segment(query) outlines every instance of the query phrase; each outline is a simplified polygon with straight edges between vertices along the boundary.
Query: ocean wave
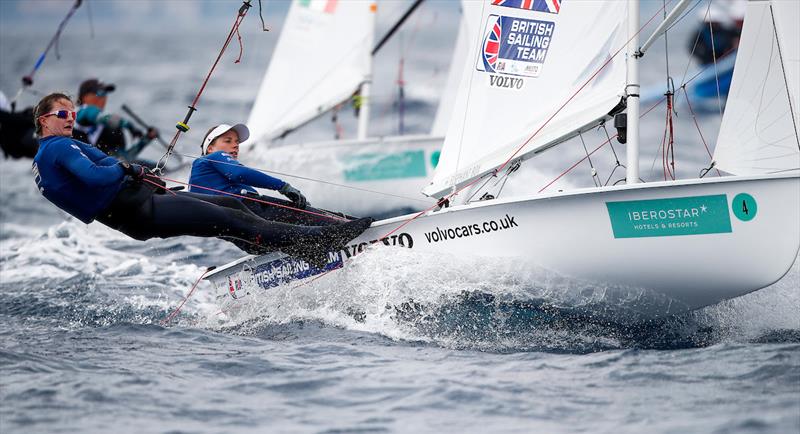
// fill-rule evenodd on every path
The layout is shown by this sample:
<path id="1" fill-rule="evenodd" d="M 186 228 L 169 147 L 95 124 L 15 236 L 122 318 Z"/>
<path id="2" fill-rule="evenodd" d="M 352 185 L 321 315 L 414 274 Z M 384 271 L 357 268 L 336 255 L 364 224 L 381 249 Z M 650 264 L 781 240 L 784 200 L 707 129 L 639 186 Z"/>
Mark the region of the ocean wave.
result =
<path id="1" fill-rule="evenodd" d="M 748 296 L 696 311 L 645 320 L 637 319 L 637 310 L 671 309 L 672 301 L 639 289 L 610 287 L 568 278 L 542 269 L 525 269 L 510 261 L 487 261 L 481 258 L 445 257 L 379 249 L 369 254 L 357 256 L 342 269 L 306 283 L 294 283 L 264 290 L 242 276 L 248 297 L 233 301 L 225 296 L 221 312 L 205 322 L 205 326 L 222 328 L 240 334 L 258 333 L 267 325 L 278 325 L 311 320 L 345 329 L 379 334 L 398 341 L 425 342 L 449 348 L 502 352 L 524 351 L 585 352 L 629 348 L 669 349 L 703 347 L 722 342 L 756 340 L 773 330 L 800 330 L 794 311 L 800 303 L 790 276 L 773 286 Z M 775 309 L 775 300 L 785 301 L 780 309 Z M 791 272 L 797 274 L 797 262 Z"/>

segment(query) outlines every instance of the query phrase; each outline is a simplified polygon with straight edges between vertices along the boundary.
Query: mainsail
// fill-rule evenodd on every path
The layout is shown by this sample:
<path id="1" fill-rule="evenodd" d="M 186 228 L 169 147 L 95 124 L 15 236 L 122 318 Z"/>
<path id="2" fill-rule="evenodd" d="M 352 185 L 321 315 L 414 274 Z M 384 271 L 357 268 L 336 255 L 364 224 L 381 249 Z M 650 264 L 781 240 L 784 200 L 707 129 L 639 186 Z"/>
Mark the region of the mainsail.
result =
<path id="1" fill-rule="evenodd" d="M 751 175 L 800 170 L 800 141 L 798 135 L 800 105 L 800 31 L 797 24 L 800 20 L 800 1 L 753 1 L 748 4 L 743 30 L 730 90 L 714 155 L 716 167 L 728 173 L 739 175 Z"/>
<path id="2" fill-rule="evenodd" d="M 460 81 L 463 74 L 465 60 L 470 57 L 468 53 L 470 41 L 478 34 L 480 14 L 470 10 L 479 3 L 461 0 L 462 16 L 459 22 L 459 27 L 444 91 L 441 96 L 431 131 L 431 135 L 438 136 L 444 136 L 453 113 L 454 105 L 460 86 Z"/>
<path id="3" fill-rule="evenodd" d="M 347 99 L 370 74 L 371 51 L 374 37 L 374 22 L 375 6 L 372 0 L 294 0 L 290 8 L 285 24 L 247 122 L 251 132 L 251 142 L 278 137 L 295 128 Z"/>
<path id="4" fill-rule="evenodd" d="M 548 147 L 605 117 L 619 102 L 625 86 L 626 72 L 624 55 L 613 56 L 627 41 L 627 1 L 537 1 L 531 2 L 488 0 L 473 8 L 465 8 L 465 14 L 479 13 L 480 30 L 469 44 L 469 54 L 437 171 L 432 182 L 422 192 L 426 195 L 440 197 L 457 187 L 499 167 L 521 146 L 528 141 L 516 157 L 525 158 Z M 547 120 L 573 95 L 572 100 L 551 121 Z M 591 77 L 607 62 L 606 66 L 590 81 Z M 575 95 L 588 80 L 588 85 Z M 527 4 L 532 9 L 522 9 Z"/>

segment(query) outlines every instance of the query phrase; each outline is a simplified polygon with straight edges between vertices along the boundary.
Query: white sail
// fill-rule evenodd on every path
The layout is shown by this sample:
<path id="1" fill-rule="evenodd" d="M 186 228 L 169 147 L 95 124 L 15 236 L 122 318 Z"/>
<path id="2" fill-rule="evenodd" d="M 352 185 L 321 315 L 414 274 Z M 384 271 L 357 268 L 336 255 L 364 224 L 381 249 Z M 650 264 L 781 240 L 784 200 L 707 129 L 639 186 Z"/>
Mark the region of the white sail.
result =
<path id="1" fill-rule="evenodd" d="M 463 73 L 461 90 L 457 98 L 437 171 L 431 184 L 422 191 L 426 195 L 440 197 L 452 189 L 500 166 L 521 146 L 526 143 L 516 158 L 525 158 L 548 147 L 578 130 L 601 119 L 619 102 L 625 86 L 625 59 L 623 55 L 611 56 L 625 45 L 627 38 L 627 1 L 612 1 L 530 2 L 533 10 L 520 9 L 521 1 L 488 0 L 476 4 L 481 18 L 480 32 L 469 44 L 469 60 Z M 584 88 L 580 89 L 607 61 L 607 65 Z M 549 118 L 569 99 L 569 104 L 548 122 Z"/>
<path id="2" fill-rule="evenodd" d="M 731 86 L 714 155 L 717 168 L 731 174 L 748 175 L 771 173 L 800 169 L 800 144 L 798 140 L 798 121 L 800 94 L 800 32 L 797 24 L 800 20 L 800 1 L 759 1 L 749 3 L 747 9 Z"/>
<path id="3" fill-rule="evenodd" d="M 371 52 L 374 36 L 374 23 L 375 5 L 373 0 L 294 0 L 288 13 L 286 21 L 247 123 L 251 132 L 250 143 L 276 137 L 302 124 L 347 99 L 369 75 Z"/>
<path id="4" fill-rule="evenodd" d="M 800 26 L 800 1 L 773 1 L 772 6 L 781 48 L 781 55 L 790 97 L 796 128 L 800 119 Z"/>
<path id="5" fill-rule="evenodd" d="M 481 263 L 509 265 L 521 282 L 541 281 L 533 271 L 542 270 L 569 284 L 546 290 L 548 296 L 600 287 L 603 299 L 575 307 L 598 313 L 622 307 L 623 316 L 634 310 L 644 318 L 670 315 L 736 297 L 767 286 L 784 277 L 797 258 L 800 240 L 800 171 L 786 173 L 668 181 L 596 187 L 574 191 L 505 197 L 458 204 L 379 221 L 343 249 L 328 252 L 328 263 L 321 268 L 281 254 L 241 258 L 206 275 L 231 305 L 250 292 L 237 289 L 257 285 L 264 289 L 338 269 L 357 276 L 360 268 L 343 266 L 352 256 L 378 254 L 383 247 L 410 249 L 414 267 L 432 257 L 442 264 L 464 257 L 476 257 Z M 622 1 L 490 0 L 468 3 L 480 10 L 480 32 L 473 39 L 436 178 L 425 192 L 435 197 L 493 170 L 524 146 L 515 158 L 523 158 L 551 147 L 567 136 L 605 117 L 616 103 L 626 80 L 624 57 L 615 55 L 639 27 L 627 21 L 627 11 L 635 21 L 639 5 Z M 745 79 L 759 84 L 763 100 L 747 94 L 743 101 L 760 102 L 749 113 L 739 109 L 740 124 L 756 134 L 735 143 L 760 151 L 783 144 L 771 129 L 795 138 L 790 108 L 797 103 L 797 28 L 797 0 L 779 5 L 773 15 L 766 0 L 749 9 L 753 24 L 745 33 L 737 65 L 740 90 Z M 353 166 L 350 174 L 372 178 L 380 171 Z M 771 45 L 780 48 L 784 64 L 771 62 Z M 523 290 L 512 295 L 524 299 L 542 299 L 539 293 Z M 630 69 L 631 96 L 635 95 L 636 67 Z M 636 120 L 636 103 L 629 100 L 628 116 Z M 415 158 L 392 159 L 391 170 L 405 165 L 394 163 Z M 783 97 L 785 111 L 771 107 Z M 782 149 L 797 154 L 797 142 Z M 659 261 L 652 261 L 652 252 L 660 252 Z M 638 48 L 635 37 L 627 48 Z M 776 33 L 779 44 L 768 41 Z M 608 65 L 595 77 L 602 64 Z"/>
<path id="6" fill-rule="evenodd" d="M 440 100 L 431 131 L 431 135 L 438 136 L 445 136 L 453 111 L 455 102 L 464 68 L 464 64 L 467 60 L 469 51 L 469 44 L 478 33 L 478 27 L 480 23 L 480 14 L 468 13 L 470 9 L 474 9 L 476 2 L 462 0 L 462 15 L 455 44 L 445 87 Z"/>

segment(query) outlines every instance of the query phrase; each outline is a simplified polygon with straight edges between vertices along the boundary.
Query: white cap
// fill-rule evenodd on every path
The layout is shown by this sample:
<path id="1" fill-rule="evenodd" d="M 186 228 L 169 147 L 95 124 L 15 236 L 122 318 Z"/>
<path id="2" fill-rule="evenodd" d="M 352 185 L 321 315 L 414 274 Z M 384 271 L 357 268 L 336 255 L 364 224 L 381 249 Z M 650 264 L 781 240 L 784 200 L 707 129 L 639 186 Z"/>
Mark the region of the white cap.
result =
<path id="1" fill-rule="evenodd" d="M 202 153 L 204 156 L 207 152 L 208 147 L 213 140 L 225 133 L 233 129 L 238 135 L 240 144 L 249 138 L 249 130 L 247 126 L 243 124 L 237 124 L 233 126 L 226 124 L 220 124 L 210 131 L 204 139 L 202 145 Z"/>

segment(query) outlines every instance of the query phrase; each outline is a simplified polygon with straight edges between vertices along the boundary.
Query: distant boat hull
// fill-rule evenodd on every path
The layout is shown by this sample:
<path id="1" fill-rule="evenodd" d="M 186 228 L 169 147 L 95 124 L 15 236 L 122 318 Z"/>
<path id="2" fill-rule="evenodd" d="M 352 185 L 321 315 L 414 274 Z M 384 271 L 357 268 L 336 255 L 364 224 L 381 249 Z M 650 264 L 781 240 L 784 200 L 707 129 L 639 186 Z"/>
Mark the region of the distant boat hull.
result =
<path id="1" fill-rule="evenodd" d="M 695 309 L 746 294 L 776 282 L 788 271 L 797 257 L 800 246 L 800 178 L 796 176 L 736 177 L 654 183 L 585 190 L 534 197 L 495 200 L 445 209 L 416 218 L 381 243 L 422 252 L 512 259 L 534 267 L 542 267 L 586 286 L 634 290 L 668 299 L 669 303 L 654 305 L 642 300 L 642 306 L 632 306 L 642 316 L 657 317 Z M 208 276 L 225 297 L 240 298 L 257 286 L 265 289 L 321 273 L 303 262 L 277 254 L 258 257 L 248 257 L 219 268 Z M 365 250 L 369 243 L 385 235 L 411 216 L 377 222 L 342 252 L 332 253 L 329 269 L 338 267 L 347 257 Z"/>
<path id="2" fill-rule="evenodd" d="M 244 151 L 248 165 L 267 169 L 276 168 L 282 173 L 305 176 L 326 182 L 317 182 L 286 178 L 293 186 L 300 189 L 315 207 L 330 209 L 354 215 L 374 215 L 400 209 L 424 209 L 435 202 L 420 193 L 420 186 L 427 184 L 433 173 L 443 141 L 443 137 L 426 136 L 404 136 L 358 140 L 319 142 L 269 147 L 259 147 L 251 151 Z"/>

